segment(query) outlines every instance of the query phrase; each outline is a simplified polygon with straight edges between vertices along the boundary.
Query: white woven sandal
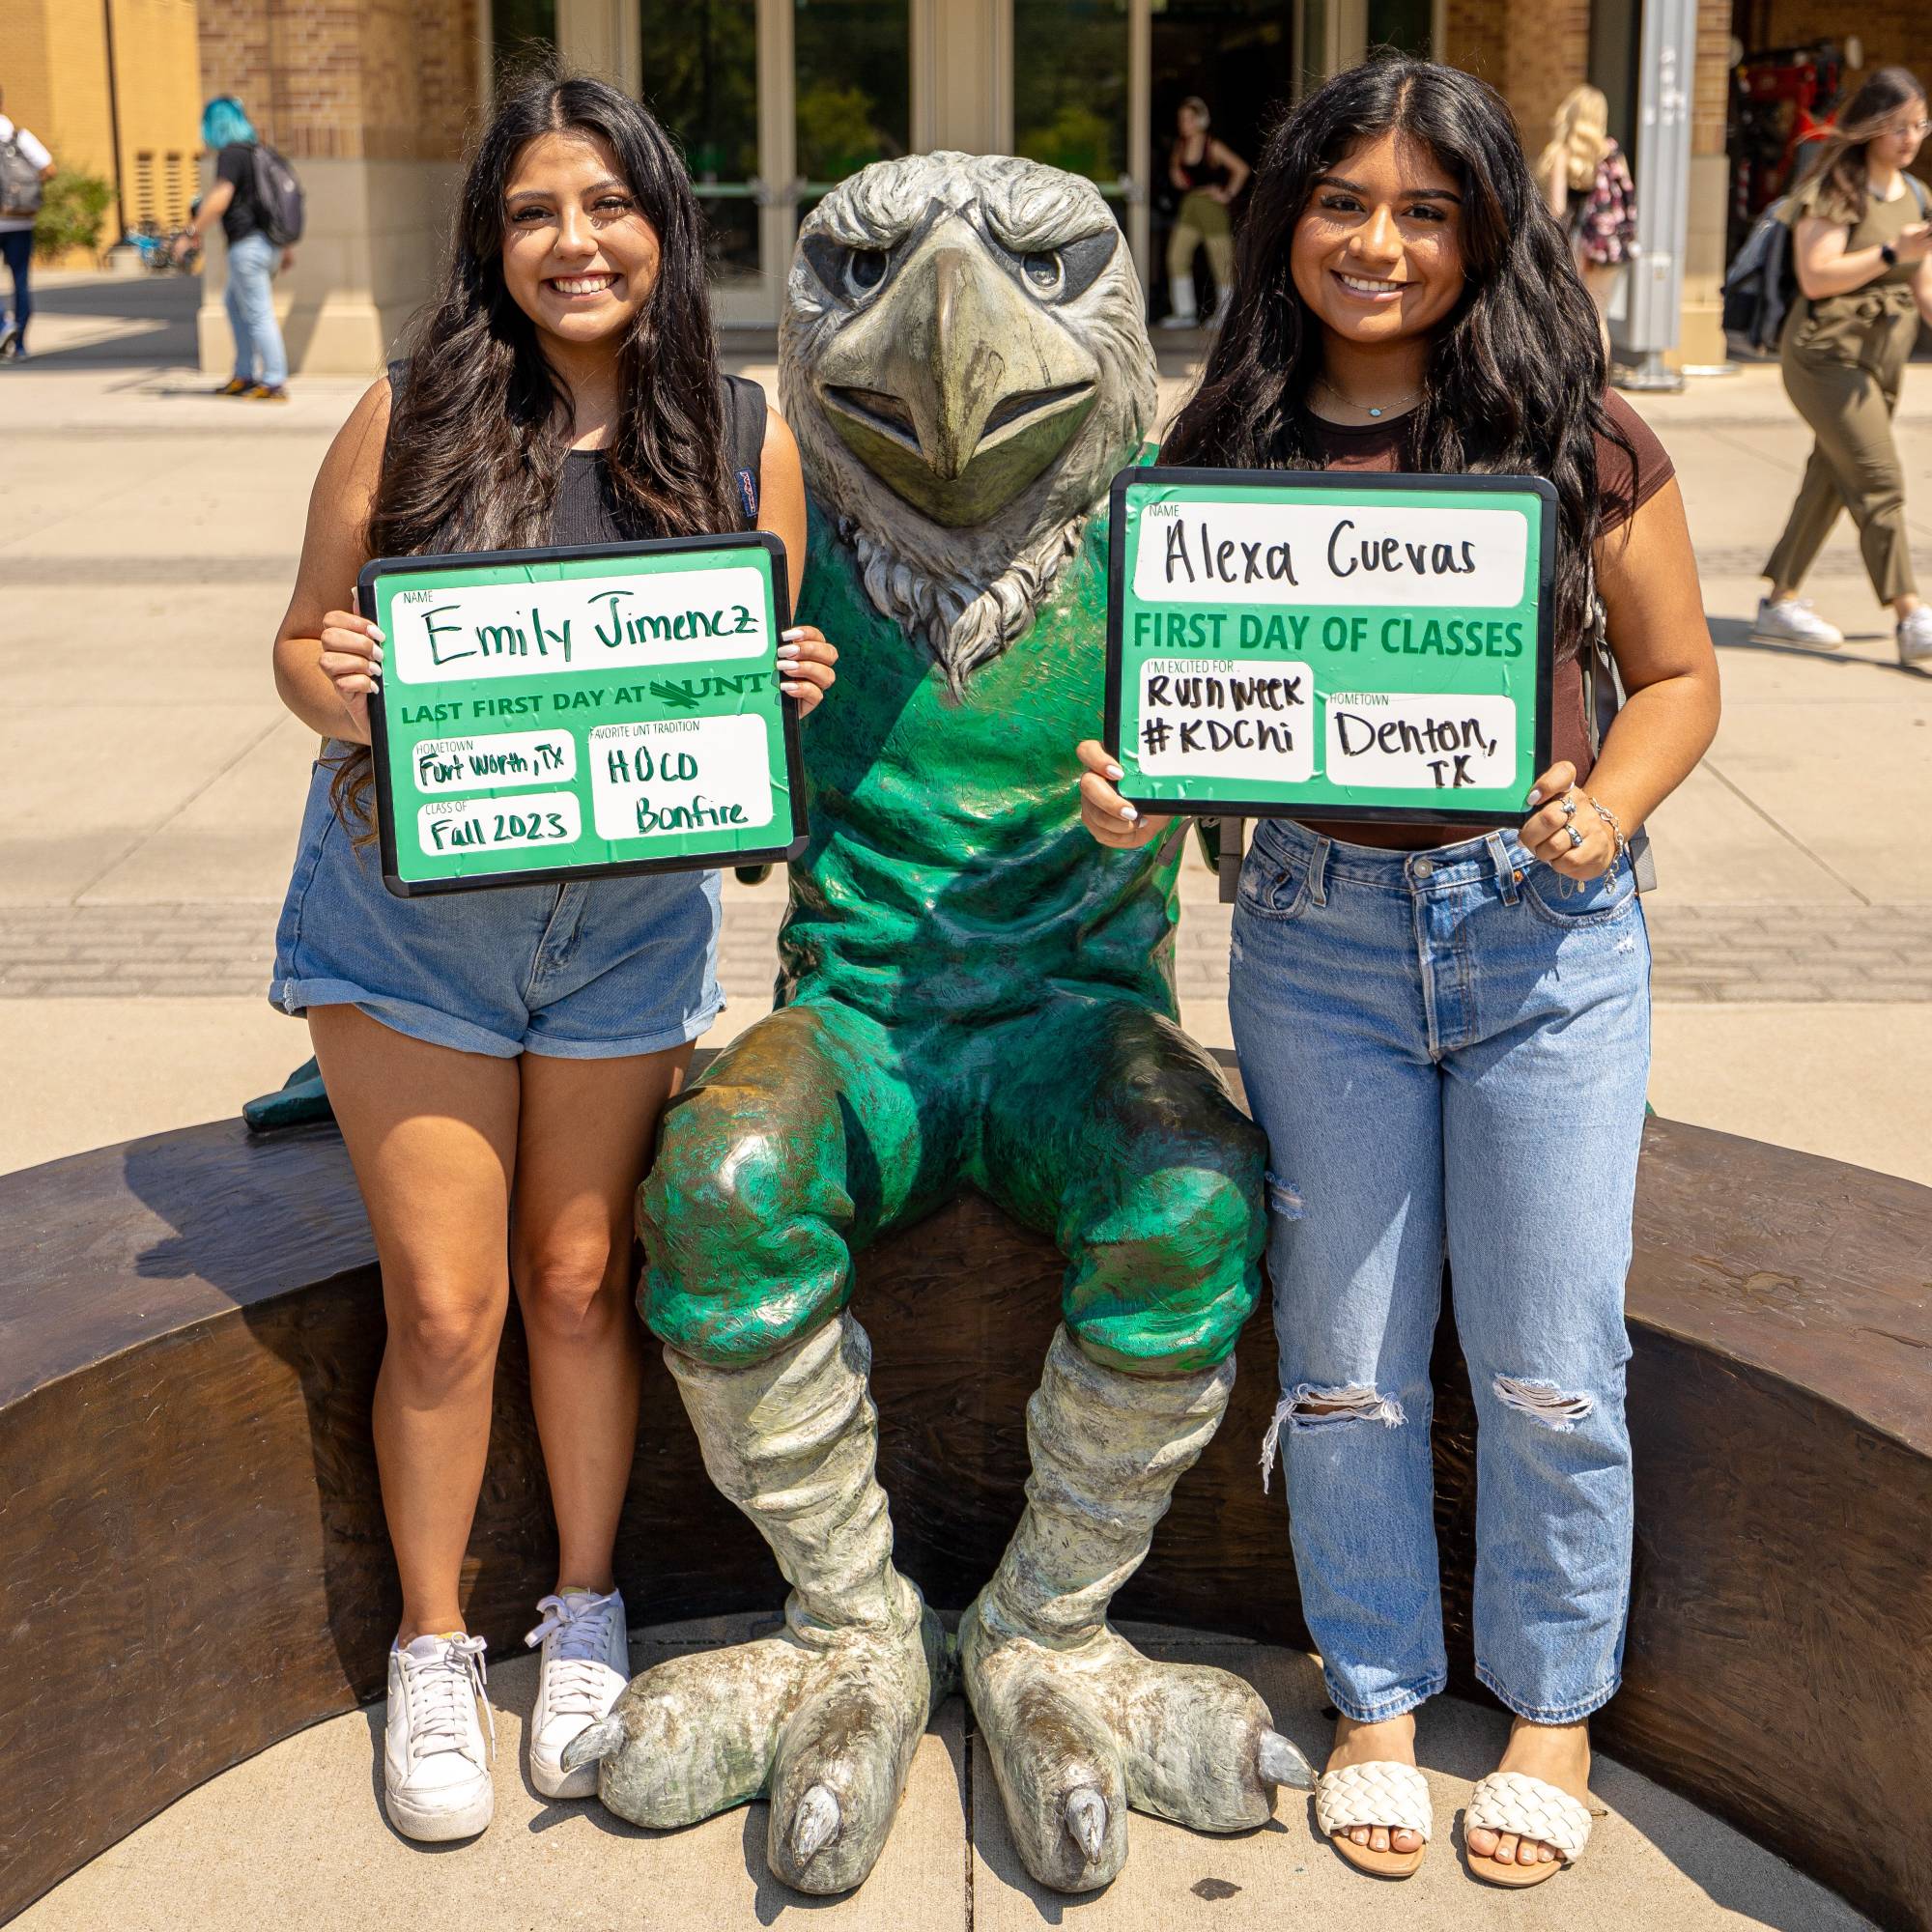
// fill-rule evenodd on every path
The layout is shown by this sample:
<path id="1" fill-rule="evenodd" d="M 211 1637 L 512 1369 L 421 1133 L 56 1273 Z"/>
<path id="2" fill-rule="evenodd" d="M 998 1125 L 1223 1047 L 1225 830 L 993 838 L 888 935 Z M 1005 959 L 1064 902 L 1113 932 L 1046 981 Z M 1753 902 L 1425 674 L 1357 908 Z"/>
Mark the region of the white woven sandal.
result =
<path id="1" fill-rule="evenodd" d="M 1433 1811 L 1427 1780 L 1416 1767 L 1393 1761 L 1369 1761 L 1325 1772 L 1318 1780 L 1315 1793 L 1316 1824 L 1342 1856 L 1362 1871 L 1383 1878 L 1406 1878 L 1421 1864 L 1432 1831 Z M 1357 1825 L 1418 1832 L 1425 1846 L 1409 1852 L 1375 1851 L 1342 1834 Z"/>
<path id="2" fill-rule="evenodd" d="M 1468 1852 L 1468 1863 L 1473 1875 L 1488 1883 L 1515 1889 L 1540 1884 L 1581 1857 L 1592 1831 L 1591 1813 L 1582 1803 L 1549 1782 L 1519 1773 L 1497 1771 L 1476 1783 L 1463 1815 L 1464 1833 L 1479 1828 L 1549 1844 L 1559 1855 L 1558 1860 L 1528 1864 L 1504 1862 Z"/>

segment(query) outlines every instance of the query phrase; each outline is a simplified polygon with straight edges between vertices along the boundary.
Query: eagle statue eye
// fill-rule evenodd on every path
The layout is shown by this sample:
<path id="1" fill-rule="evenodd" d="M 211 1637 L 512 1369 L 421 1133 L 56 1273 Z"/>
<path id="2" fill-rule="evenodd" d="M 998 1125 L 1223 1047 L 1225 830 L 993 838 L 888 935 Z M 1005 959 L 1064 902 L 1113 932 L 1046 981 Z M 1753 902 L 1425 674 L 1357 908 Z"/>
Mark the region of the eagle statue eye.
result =
<path id="1" fill-rule="evenodd" d="M 848 292 L 857 297 L 868 296 L 884 282 L 890 258 L 885 250 L 870 248 L 856 248 L 848 251 L 843 273 L 843 279 Z"/>
<path id="2" fill-rule="evenodd" d="M 1048 247 L 1008 250 L 1008 260 L 1015 261 L 1024 285 L 1037 299 L 1055 304 L 1070 301 L 1090 289 L 1112 258 L 1120 239 L 1120 230 L 1110 222 L 1106 229 Z"/>
<path id="3" fill-rule="evenodd" d="M 1028 253 L 1022 260 L 1022 270 L 1030 285 L 1043 296 L 1050 298 L 1059 294 L 1065 282 L 1064 261 L 1056 250 Z"/>

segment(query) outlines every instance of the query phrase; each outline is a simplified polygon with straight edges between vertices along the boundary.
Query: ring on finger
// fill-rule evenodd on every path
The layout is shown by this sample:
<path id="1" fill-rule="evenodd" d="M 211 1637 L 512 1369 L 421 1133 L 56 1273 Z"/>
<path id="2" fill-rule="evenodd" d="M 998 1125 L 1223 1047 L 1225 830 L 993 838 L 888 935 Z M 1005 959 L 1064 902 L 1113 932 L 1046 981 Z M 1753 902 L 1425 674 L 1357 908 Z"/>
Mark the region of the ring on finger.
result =
<path id="1" fill-rule="evenodd" d="M 1567 824 L 1564 829 L 1567 834 L 1572 849 L 1579 849 L 1585 844 L 1585 836 L 1573 824 Z"/>
<path id="2" fill-rule="evenodd" d="M 1572 826 L 1577 810 L 1577 795 L 1573 789 L 1566 792 L 1559 804 L 1564 816 L 1566 827 Z"/>

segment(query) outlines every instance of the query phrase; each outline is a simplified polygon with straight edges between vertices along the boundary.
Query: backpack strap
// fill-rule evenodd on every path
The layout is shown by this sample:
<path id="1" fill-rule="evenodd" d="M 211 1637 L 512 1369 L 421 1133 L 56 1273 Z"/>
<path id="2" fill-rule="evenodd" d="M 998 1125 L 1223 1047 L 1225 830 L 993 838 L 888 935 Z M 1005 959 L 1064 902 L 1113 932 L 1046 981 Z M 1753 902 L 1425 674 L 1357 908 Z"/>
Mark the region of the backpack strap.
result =
<path id="1" fill-rule="evenodd" d="M 761 385 L 746 378 L 726 375 L 721 378 L 726 447 L 732 478 L 747 529 L 756 527 L 761 498 L 761 459 L 767 425 L 767 401 Z"/>

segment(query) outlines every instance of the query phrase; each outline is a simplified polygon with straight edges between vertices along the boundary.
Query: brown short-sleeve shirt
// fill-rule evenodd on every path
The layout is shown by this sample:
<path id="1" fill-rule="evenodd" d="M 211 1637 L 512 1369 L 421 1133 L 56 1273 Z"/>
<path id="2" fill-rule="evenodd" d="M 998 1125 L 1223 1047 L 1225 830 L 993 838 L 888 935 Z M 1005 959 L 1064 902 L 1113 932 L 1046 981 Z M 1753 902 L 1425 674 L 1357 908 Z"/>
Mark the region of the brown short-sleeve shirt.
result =
<path id="1" fill-rule="evenodd" d="M 1618 392 L 1605 391 L 1605 412 L 1629 440 L 1634 456 L 1604 436 L 1597 437 L 1599 489 L 1605 535 L 1623 526 L 1675 474 L 1673 463 L 1648 424 Z M 1559 649 L 1552 691 L 1552 760 L 1571 760 L 1581 782 L 1592 764 L 1581 665 L 1576 649 Z M 1325 468 L 1335 470 L 1394 470 L 1399 464 L 1400 417 L 1357 427 L 1314 421 Z M 1452 824 L 1323 821 L 1318 829 L 1346 841 L 1408 850 L 1467 839 L 1470 828 Z"/>

